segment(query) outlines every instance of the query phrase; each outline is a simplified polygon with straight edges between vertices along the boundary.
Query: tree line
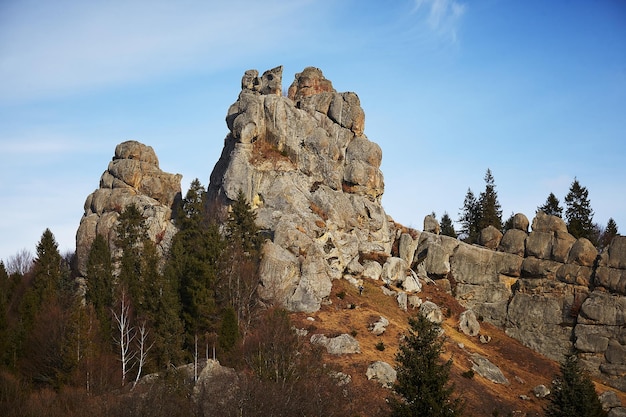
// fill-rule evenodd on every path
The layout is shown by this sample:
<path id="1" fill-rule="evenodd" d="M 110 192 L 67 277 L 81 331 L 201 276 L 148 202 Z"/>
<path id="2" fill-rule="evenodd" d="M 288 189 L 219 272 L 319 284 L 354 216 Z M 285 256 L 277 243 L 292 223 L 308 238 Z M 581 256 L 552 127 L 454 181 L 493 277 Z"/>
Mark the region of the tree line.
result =
<path id="1" fill-rule="evenodd" d="M 441 228 L 441 234 L 460 239 L 468 243 L 478 243 L 481 231 L 488 226 L 492 226 L 503 233 L 512 227 L 514 212 L 503 222 L 501 206 L 499 202 L 494 178 L 491 170 L 487 169 L 484 179 L 486 188 L 477 197 L 469 187 L 457 221 L 460 225 L 460 229 L 456 231 L 453 221 L 447 212 L 442 215 L 440 224 Z M 593 221 L 594 212 L 591 207 L 588 190 L 575 177 L 565 198 L 565 212 L 558 198 L 553 193 L 549 194 L 544 204 L 537 207 L 537 212 L 542 211 L 546 214 L 556 216 L 564 220 L 570 233 L 576 238 L 586 238 L 600 249 L 607 247 L 613 238 L 618 235 L 618 227 L 613 218 L 609 218 L 605 228 Z"/>

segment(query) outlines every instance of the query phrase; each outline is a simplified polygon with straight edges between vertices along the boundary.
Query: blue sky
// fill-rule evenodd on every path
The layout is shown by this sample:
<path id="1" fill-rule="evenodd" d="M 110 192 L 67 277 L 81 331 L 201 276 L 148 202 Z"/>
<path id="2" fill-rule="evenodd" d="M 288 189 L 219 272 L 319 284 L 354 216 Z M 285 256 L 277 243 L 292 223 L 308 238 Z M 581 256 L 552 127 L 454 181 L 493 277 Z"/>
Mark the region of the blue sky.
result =
<path id="1" fill-rule="evenodd" d="M 456 220 L 468 187 L 477 194 L 484 189 L 483 177 L 488 167 L 492 170 L 504 218 L 517 211 L 531 218 L 552 191 L 562 202 L 575 176 L 588 190 L 595 221 L 603 226 L 612 216 L 623 234 L 626 227 L 626 2 L 618 1 L 397 0 L 393 1 L 323 0 L 140 1 L 6 0 L 0 2 L 0 253 L 4 260 L 24 248 L 33 252 L 45 228 L 53 230 L 62 251 L 72 250 L 85 199 L 96 188 L 117 144 L 132 138 L 154 147 L 164 171 L 183 174 L 183 193 L 196 176 L 206 186 L 228 130 L 223 119 L 230 104 L 236 100 L 244 70 L 284 66 L 283 87 L 289 86 L 295 74 L 307 66 L 320 67 L 338 91 L 355 91 L 366 113 L 365 134 L 382 147 L 385 182 L 384 209 L 398 222 L 421 229 L 424 216 L 434 210 L 439 218 L 445 210 Z"/>

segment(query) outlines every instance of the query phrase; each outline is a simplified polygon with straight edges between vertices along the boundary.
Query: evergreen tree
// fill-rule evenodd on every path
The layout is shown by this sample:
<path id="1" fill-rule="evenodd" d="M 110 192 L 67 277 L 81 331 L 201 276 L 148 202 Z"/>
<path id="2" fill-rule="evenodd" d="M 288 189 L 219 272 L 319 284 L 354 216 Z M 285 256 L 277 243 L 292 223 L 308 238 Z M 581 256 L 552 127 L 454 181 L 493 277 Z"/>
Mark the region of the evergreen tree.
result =
<path id="1" fill-rule="evenodd" d="M 210 221 L 204 209 L 206 193 L 200 182 L 196 179 L 191 184 L 190 188 L 182 202 L 177 221 L 179 231 L 173 238 L 165 269 L 165 274 L 171 282 L 179 282 L 179 295 L 182 309 L 181 314 L 184 326 L 184 336 L 185 348 L 189 351 L 195 351 L 198 334 L 216 331 L 216 310 L 215 293 L 216 277 L 219 257 L 224 246 L 224 242 L 215 223 Z"/>
<path id="2" fill-rule="evenodd" d="M 256 252 L 260 249 L 261 242 L 258 234 L 259 230 L 255 223 L 256 219 L 256 215 L 247 201 L 242 190 L 239 190 L 237 198 L 231 206 L 231 212 L 226 224 L 225 233 L 228 241 L 241 247 L 245 253 L 252 257 L 256 256 Z"/>
<path id="3" fill-rule="evenodd" d="M 419 313 L 415 318 L 409 320 L 410 328 L 409 332 L 405 337 L 396 356 L 397 366 L 397 380 L 394 387 L 396 393 L 402 396 L 401 400 L 390 398 L 393 417 L 414 416 L 457 416 L 461 414 L 462 408 L 462 401 L 457 398 L 452 398 L 453 388 L 449 383 L 449 372 L 452 364 L 451 360 L 442 363 L 440 359 L 443 343 L 440 337 L 440 327 Z"/>
<path id="4" fill-rule="evenodd" d="M 58 296 L 62 280 L 62 258 L 58 250 L 58 245 L 51 231 L 47 228 L 42 235 L 41 239 L 37 246 L 37 255 L 33 265 L 33 276 L 31 286 L 26 289 L 25 293 L 20 305 L 20 317 L 26 333 L 33 327 L 35 318 L 44 303 Z"/>
<path id="5" fill-rule="evenodd" d="M 179 364 L 182 359 L 182 336 L 183 330 L 180 318 L 180 305 L 178 297 L 176 284 L 159 271 L 159 257 L 155 244 L 147 239 L 142 246 L 141 272 L 140 273 L 142 285 L 140 289 L 139 299 L 143 300 L 143 304 L 136 308 L 136 315 L 141 322 L 146 322 L 150 329 L 150 335 L 154 344 L 151 353 L 155 361 L 156 369 L 162 369 L 171 364 Z"/>
<path id="6" fill-rule="evenodd" d="M 594 386 L 589 377 L 579 366 L 577 357 L 571 354 L 560 367 L 560 375 L 556 376 L 552 384 L 551 394 L 549 398 L 550 401 L 545 410 L 547 417 L 569 417 L 573 416 L 598 417 L 608 415 L 603 410 Z"/>
<path id="7" fill-rule="evenodd" d="M 148 240 L 146 231 L 145 220 L 135 205 L 129 205 L 123 210 L 118 219 L 117 234 L 117 238 L 115 244 L 119 251 L 117 255 L 117 260 L 119 267 L 119 273 L 118 278 L 119 282 L 128 288 L 129 295 L 136 307 L 142 305 L 144 300 L 140 298 L 141 274 L 141 255 L 143 243 Z"/>
<path id="8" fill-rule="evenodd" d="M 480 194 L 479 199 L 479 205 L 481 213 L 479 222 L 478 223 L 478 232 L 487 227 L 492 226 L 499 230 L 502 230 L 502 212 L 495 188 L 495 184 L 493 176 L 489 168 L 487 170 L 484 179 L 486 184 L 485 191 Z"/>
<path id="9" fill-rule="evenodd" d="M 516 214 L 512 213 L 511 214 L 507 220 L 505 222 L 503 226 L 503 231 L 505 232 L 513 228 L 513 224 L 515 215 Z"/>
<path id="10" fill-rule="evenodd" d="M 95 314 L 100 322 L 102 331 L 105 337 L 111 334 L 112 325 L 111 314 L 111 309 L 113 306 L 113 267 L 110 250 L 105 238 L 101 235 L 97 234 L 93 242 L 88 255 L 86 268 L 87 282 L 87 290 L 86 297 L 87 301 L 93 305 Z"/>
<path id="11" fill-rule="evenodd" d="M 463 207 L 458 221 L 461 225 L 461 230 L 462 240 L 468 243 L 476 243 L 480 234 L 479 226 L 481 215 L 480 205 L 471 189 L 468 188 L 467 194 L 466 194 Z"/>
<path id="12" fill-rule="evenodd" d="M 563 209 L 560 205 L 559 199 L 551 192 L 547 198 L 546 202 L 541 206 L 537 207 L 537 212 L 541 211 L 548 215 L 558 216 L 556 217 L 562 218 Z"/>
<path id="13" fill-rule="evenodd" d="M 8 330 L 9 330 L 7 315 L 7 310 L 9 303 L 9 292 L 10 284 L 9 277 L 4 264 L 0 259 L 0 364 L 6 363 L 6 354 L 8 350 L 10 337 Z"/>
<path id="14" fill-rule="evenodd" d="M 454 237 L 452 238 L 457 238 L 457 234 L 454 228 L 452 221 L 447 212 L 444 212 L 441 219 L 441 234 L 447 236 Z"/>
<path id="15" fill-rule="evenodd" d="M 565 198 L 566 206 L 566 219 L 568 230 L 575 238 L 587 238 L 595 244 L 594 234 L 593 213 L 588 196 L 588 190 L 580 184 L 576 178 L 571 185 L 568 193 Z"/>
<path id="16" fill-rule="evenodd" d="M 160 268 L 161 261 L 155 244 L 148 237 L 144 218 L 135 205 L 130 205 L 121 213 L 118 221 L 116 246 L 121 250 L 118 255 L 119 269 L 119 284 L 128 290 L 128 297 L 134 308 L 134 314 L 139 320 L 148 324 L 151 336 L 154 340 L 154 345 L 151 354 L 155 360 L 153 364 L 158 368 L 162 368 L 172 363 L 179 363 L 182 357 L 181 347 L 182 329 L 177 281 L 161 273 Z"/>
<path id="17" fill-rule="evenodd" d="M 258 228 L 255 223 L 256 216 L 241 190 L 231 207 L 231 212 L 225 227 L 226 246 L 222 252 L 219 263 L 216 299 L 220 306 L 232 306 L 235 310 L 238 322 L 244 338 L 251 323 L 258 303 L 257 290 L 259 284 L 258 271 L 261 241 Z"/>
<path id="18" fill-rule="evenodd" d="M 614 237 L 618 235 L 618 228 L 616 223 L 613 218 L 609 218 L 607 225 L 602 233 L 601 233 L 599 241 L 599 245 L 601 248 L 605 248 L 609 246 Z"/>

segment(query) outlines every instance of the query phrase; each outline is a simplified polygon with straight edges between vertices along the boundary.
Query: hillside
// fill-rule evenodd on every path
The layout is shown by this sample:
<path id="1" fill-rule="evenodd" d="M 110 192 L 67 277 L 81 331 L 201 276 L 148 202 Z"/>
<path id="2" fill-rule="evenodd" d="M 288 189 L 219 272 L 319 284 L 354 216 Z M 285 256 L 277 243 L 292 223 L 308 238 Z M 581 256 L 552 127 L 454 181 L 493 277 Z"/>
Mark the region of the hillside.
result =
<path id="1" fill-rule="evenodd" d="M 458 329 L 458 317 L 465 309 L 450 295 L 434 284 L 423 286 L 423 291 L 418 294 L 421 299 L 433 301 L 443 309 L 446 317 L 442 325 L 445 332 L 445 359 L 452 357 L 451 379 L 455 386 L 455 394 L 461 396 L 466 402 L 465 415 L 470 416 L 540 416 L 548 400 L 536 398 L 531 389 L 541 384 L 549 387 L 553 376 L 558 373 L 558 363 L 538 354 L 505 334 L 495 326 L 482 322 L 480 334 L 490 336 L 491 340 L 485 344 L 480 342 L 478 337 L 468 337 Z M 294 313 L 293 318 L 297 327 L 309 330 L 309 334 L 337 335 L 341 333 L 355 333 L 361 348 L 361 354 L 325 355 L 325 360 L 351 376 L 355 391 L 359 393 L 359 397 L 353 399 L 355 413 L 368 416 L 385 415 L 385 398 L 391 394 L 377 382 L 366 378 L 367 367 L 374 361 L 383 361 L 393 364 L 400 337 L 406 330 L 408 318 L 417 311 L 410 309 L 406 312 L 400 309 L 394 297 L 384 295 L 380 287 L 381 281 L 365 280 L 363 295 L 346 281 L 335 281 L 330 298 L 332 303 L 325 305 L 317 312 L 309 314 Z M 506 385 L 494 383 L 476 374 L 471 379 L 461 375 L 473 367 L 469 357 L 469 353 L 478 353 L 486 357 L 500 368 L 511 384 Z M 368 329 L 368 325 L 377 320 L 381 316 L 387 318 L 390 324 L 381 336 L 374 336 Z M 626 404 L 626 395 L 596 381 L 596 392 L 616 391 L 623 404 Z M 376 350 L 376 344 L 382 341 L 385 347 L 384 351 Z M 345 291 L 343 298 L 337 296 Z"/>

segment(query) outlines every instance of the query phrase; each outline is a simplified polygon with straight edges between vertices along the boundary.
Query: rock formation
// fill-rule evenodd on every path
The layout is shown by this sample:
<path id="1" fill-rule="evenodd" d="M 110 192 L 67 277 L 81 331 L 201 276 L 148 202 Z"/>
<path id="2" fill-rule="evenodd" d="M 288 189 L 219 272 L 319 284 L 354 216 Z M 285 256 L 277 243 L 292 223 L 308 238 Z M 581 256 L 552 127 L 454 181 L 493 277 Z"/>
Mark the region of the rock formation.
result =
<path id="1" fill-rule="evenodd" d="M 84 207 L 84 214 L 81 219 L 76 238 L 77 258 L 79 274 L 85 277 L 87 258 L 91 245 L 97 234 L 104 235 L 114 253 L 116 236 L 117 220 L 121 212 L 129 205 L 135 205 L 146 220 L 148 237 L 155 242 L 161 253 L 166 251 L 173 236 L 176 232 L 176 228 L 172 222 L 172 208 L 176 199 L 181 199 L 181 175 L 163 172 L 159 167 L 158 159 L 152 147 L 133 141 L 127 141 L 117 145 L 112 161 L 102 175 L 99 188 L 87 197 Z"/>
<path id="2" fill-rule="evenodd" d="M 319 69 L 310 67 L 298 74 L 289 89 L 289 97 L 281 96 L 282 66 L 259 75 L 256 70 L 245 71 L 238 100 L 229 108 L 226 120 L 230 132 L 226 138 L 222 154 L 211 175 L 208 197 L 227 208 L 241 190 L 256 211 L 258 226 L 272 238 L 265 242 L 262 251 L 260 294 L 263 298 L 277 300 L 293 311 L 316 311 L 330 292 L 332 280 L 348 275 L 359 275 L 372 266 L 367 263 L 378 253 L 391 253 L 390 223 L 381 205 L 384 184 L 380 166 L 382 155 L 381 148 L 364 135 L 364 115 L 356 93 L 337 93 Z"/>
<path id="3" fill-rule="evenodd" d="M 480 317 L 504 329 L 508 335 L 550 358 L 560 361 L 576 347 L 584 364 L 595 374 L 604 376 L 610 384 L 622 390 L 626 389 L 626 259 L 626 237 L 618 236 L 601 255 L 587 239 L 576 239 L 569 233 L 563 219 L 538 212 L 532 223 L 532 231 L 528 233 L 528 219 L 520 213 L 515 216 L 512 229 L 507 231 L 494 249 L 466 244 L 455 239 L 422 231 L 416 239 L 408 239 L 406 234 L 398 241 L 401 253 L 403 245 L 411 248 L 417 240 L 411 265 L 424 277 L 450 281 L 456 298 Z M 414 264 L 419 253 L 427 253 L 418 265 Z M 485 243 L 491 243 L 498 239 L 485 239 Z M 498 235 L 488 231 L 483 234 Z"/>

